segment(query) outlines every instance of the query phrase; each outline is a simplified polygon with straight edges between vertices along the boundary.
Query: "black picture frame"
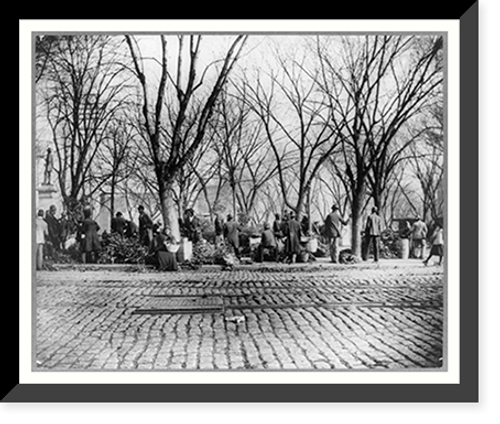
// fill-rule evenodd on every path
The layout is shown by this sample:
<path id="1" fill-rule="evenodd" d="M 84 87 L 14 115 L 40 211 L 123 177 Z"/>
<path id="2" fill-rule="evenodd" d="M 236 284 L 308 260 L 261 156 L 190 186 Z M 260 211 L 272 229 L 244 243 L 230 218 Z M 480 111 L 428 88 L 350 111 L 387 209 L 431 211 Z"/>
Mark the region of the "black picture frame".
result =
<path id="1" fill-rule="evenodd" d="M 460 218 L 460 384 L 238 384 L 19 384 L 19 376 L 3 376 L 2 402 L 224 402 L 315 402 L 423 402 L 427 403 L 446 402 L 478 402 L 478 155 L 478 3 L 476 0 L 460 17 Z M 10 328 L 9 349 L 4 350 L 5 363 L 19 366 L 18 339 L 19 321 L 15 319 L 18 315 L 4 308 L 3 315 Z M 16 287 L 10 287 L 10 298 L 13 303 L 20 298 Z"/>

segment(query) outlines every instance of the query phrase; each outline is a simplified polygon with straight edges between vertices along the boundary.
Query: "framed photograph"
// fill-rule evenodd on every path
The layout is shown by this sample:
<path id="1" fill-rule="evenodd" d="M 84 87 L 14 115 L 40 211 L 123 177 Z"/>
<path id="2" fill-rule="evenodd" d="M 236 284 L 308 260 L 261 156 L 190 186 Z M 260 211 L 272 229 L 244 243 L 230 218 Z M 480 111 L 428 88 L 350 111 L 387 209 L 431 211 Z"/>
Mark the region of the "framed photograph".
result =
<path id="1" fill-rule="evenodd" d="M 3 402 L 478 402 L 478 167 L 478 4 L 474 1 L 468 8 L 438 19 L 423 17 L 317 20 L 20 20 L 20 224 L 19 293 L 13 289 L 11 299 L 19 299 L 19 352 L 11 352 L 9 362 L 19 364 L 19 377 L 3 395 Z"/>

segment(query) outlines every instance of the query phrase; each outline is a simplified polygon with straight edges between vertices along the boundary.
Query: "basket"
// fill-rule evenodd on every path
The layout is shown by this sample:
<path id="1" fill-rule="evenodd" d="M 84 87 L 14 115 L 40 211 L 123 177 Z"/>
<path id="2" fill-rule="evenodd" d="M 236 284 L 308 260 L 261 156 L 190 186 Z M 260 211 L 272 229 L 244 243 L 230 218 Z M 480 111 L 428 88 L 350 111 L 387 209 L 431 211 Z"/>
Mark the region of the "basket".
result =
<path id="1" fill-rule="evenodd" d="M 171 253 L 177 253 L 180 247 L 180 244 L 167 244 L 167 251 Z"/>

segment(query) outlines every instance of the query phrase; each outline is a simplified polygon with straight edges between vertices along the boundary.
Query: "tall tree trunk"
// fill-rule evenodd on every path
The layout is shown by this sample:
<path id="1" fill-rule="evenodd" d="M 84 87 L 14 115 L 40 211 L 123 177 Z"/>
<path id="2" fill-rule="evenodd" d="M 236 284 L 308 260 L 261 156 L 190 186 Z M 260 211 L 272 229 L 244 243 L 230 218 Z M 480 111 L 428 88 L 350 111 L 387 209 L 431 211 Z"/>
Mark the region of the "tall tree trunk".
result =
<path id="1" fill-rule="evenodd" d="M 295 209 L 296 217 L 296 219 L 300 219 L 302 214 L 305 212 L 307 213 L 307 208 L 308 198 L 307 187 L 306 189 L 299 192 L 299 197 L 297 200 L 297 205 Z"/>
<path id="2" fill-rule="evenodd" d="M 236 189 L 234 181 L 231 182 L 232 198 L 232 208 L 233 218 L 236 220 L 238 220 L 236 202 Z"/>
<path id="3" fill-rule="evenodd" d="M 364 193 L 362 189 L 361 190 L 357 190 L 353 193 L 352 210 L 352 214 L 351 218 L 352 222 L 352 232 L 351 237 L 352 251 L 355 256 L 361 256 L 361 243 L 362 220 L 362 214 L 364 199 Z"/>
<path id="4" fill-rule="evenodd" d="M 165 227 L 170 235 L 175 241 L 180 242 L 181 238 L 178 217 L 176 210 L 176 206 L 173 194 L 173 189 L 171 181 L 160 181 L 159 194 L 161 205 L 161 211 L 163 220 Z"/>
<path id="5" fill-rule="evenodd" d="M 115 213 L 115 199 L 116 183 L 115 178 L 113 175 L 111 182 L 110 204 L 110 212 L 111 220 L 112 220 Z"/>

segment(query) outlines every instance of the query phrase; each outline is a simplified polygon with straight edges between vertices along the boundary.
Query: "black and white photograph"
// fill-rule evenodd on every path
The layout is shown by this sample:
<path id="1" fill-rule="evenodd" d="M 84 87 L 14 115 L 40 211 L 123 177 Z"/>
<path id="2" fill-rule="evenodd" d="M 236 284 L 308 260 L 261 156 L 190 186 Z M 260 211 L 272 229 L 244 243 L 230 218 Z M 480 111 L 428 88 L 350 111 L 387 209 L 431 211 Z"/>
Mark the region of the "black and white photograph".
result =
<path id="1" fill-rule="evenodd" d="M 347 371 L 447 371 L 447 77 L 447 34 L 442 32 L 408 32 L 230 33 L 165 31 L 152 33 L 44 32 L 33 34 L 33 176 L 33 320 L 32 371 L 60 371 L 315 371 L 319 373 Z"/>

